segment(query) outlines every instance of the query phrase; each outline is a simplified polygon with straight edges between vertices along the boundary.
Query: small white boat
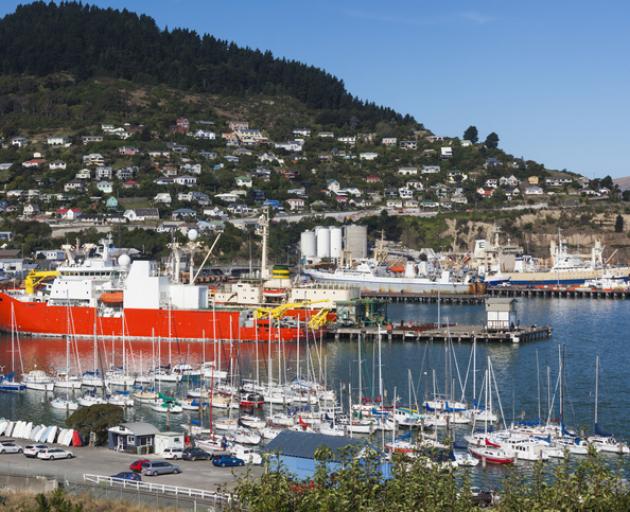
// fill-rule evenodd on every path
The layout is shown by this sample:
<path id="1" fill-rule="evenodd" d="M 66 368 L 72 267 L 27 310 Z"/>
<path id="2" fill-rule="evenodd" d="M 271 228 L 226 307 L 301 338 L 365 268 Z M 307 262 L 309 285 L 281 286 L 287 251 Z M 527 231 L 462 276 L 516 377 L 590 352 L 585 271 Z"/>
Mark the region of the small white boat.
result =
<path id="1" fill-rule="evenodd" d="M 81 378 L 78 376 L 72 375 L 68 375 L 64 372 L 59 371 L 54 381 L 54 389 L 80 389 L 82 385 Z"/>
<path id="2" fill-rule="evenodd" d="M 134 399 L 128 395 L 118 393 L 114 393 L 107 398 L 107 402 L 112 405 L 117 405 L 123 407 L 134 407 Z"/>
<path id="3" fill-rule="evenodd" d="M 278 436 L 282 431 L 282 429 L 270 427 L 264 427 L 260 432 L 261 435 L 263 439 L 267 440 L 271 440 Z"/>
<path id="4" fill-rule="evenodd" d="M 587 442 L 590 444 L 599 452 L 622 454 L 630 454 L 630 448 L 626 442 L 617 441 L 613 436 L 591 436 L 587 438 Z"/>
<path id="5" fill-rule="evenodd" d="M 258 417 L 249 415 L 244 415 L 239 418 L 239 423 L 243 426 L 247 428 L 260 430 L 266 426 L 266 421 Z"/>
<path id="6" fill-rule="evenodd" d="M 335 424 L 331 422 L 322 422 L 319 426 L 319 433 L 330 436 L 335 436 L 340 437 L 346 435 L 345 429 L 342 427 Z"/>
<path id="7" fill-rule="evenodd" d="M 98 405 L 105 404 L 108 402 L 104 398 L 100 397 L 90 394 L 86 394 L 78 399 L 78 404 L 83 407 L 88 407 L 94 405 Z"/>
<path id="8" fill-rule="evenodd" d="M 237 444 L 258 445 L 262 441 L 262 437 L 259 433 L 255 432 L 245 429 L 240 428 L 235 431 L 233 431 L 226 435 L 227 439 L 232 442 Z"/>
<path id="9" fill-rule="evenodd" d="M 480 461 L 467 452 L 453 451 L 453 458 L 452 465 L 455 467 L 474 467 L 478 465 Z"/>
<path id="10" fill-rule="evenodd" d="M 224 418 L 222 419 L 218 419 L 214 421 L 214 428 L 217 430 L 230 432 L 231 431 L 236 431 L 239 427 L 238 420 L 233 418 Z"/>
<path id="11" fill-rule="evenodd" d="M 199 411 L 203 406 L 203 408 L 207 407 L 208 403 L 207 402 L 203 402 L 197 398 L 188 398 L 180 401 L 181 405 L 184 410 L 195 411 Z"/>
<path id="12" fill-rule="evenodd" d="M 75 401 L 61 398 L 57 397 L 52 399 L 50 403 L 52 408 L 62 410 L 73 411 L 79 409 L 79 403 Z"/>
<path id="13" fill-rule="evenodd" d="M 153 411 L 167 414 L 178 414 L 183 412 L 183 407 L 179 403 L 175 402 L 167 402 L 159 400 L 150 406 Z"/>
<path id="14" fill-rule="evenodd" d="M 25 374 L 24 373 L 22 380 L 26 387 L 26 389 L 32 390 L 43 391 L 53 391 L 55 384 L 53 378 L 45 372 L 41 370 L 33 370 Z"/>
<path id="15" fill-rule="evenodd" d="M 151 404 L 155 402 L 158 398 L 158 393 L 151 391 L 138 391 L 132 395 L 133 399 L 143 404 Z"/>

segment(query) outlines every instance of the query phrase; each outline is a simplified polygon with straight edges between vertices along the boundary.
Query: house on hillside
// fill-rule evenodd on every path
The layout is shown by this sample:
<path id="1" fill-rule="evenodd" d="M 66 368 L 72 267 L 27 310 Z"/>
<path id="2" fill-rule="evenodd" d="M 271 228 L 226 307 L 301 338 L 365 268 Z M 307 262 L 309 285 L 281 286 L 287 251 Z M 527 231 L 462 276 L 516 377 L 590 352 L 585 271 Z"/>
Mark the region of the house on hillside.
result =
<path id="1" fill-rule="evenodd" d="M 400 167 L 398 170 L 398 174 L 402 176 L 414 176 L 418 174 L 418 168 L 416 167 Z"/>
<path id="2" fill-rule="evenodd" d="M 82 213 L 80 209 L 76 208 L 60 208 L 55 212 L 59 217 L 65 220 L 73 221 L 81 217 Z"/>
<path id="3" fill-rule="evenodd" d="M 170 205 L 172 202 L 172 198 L 170 194 L 170 193 L 166 192 L 166 193 L 157 193 L 153 199 L 153 202 L 159 204 Z"/>
<path id="4" fill-rule="evenodd" d="M 293 211 L 300 211 L 304 209 L 305 205 L 305 200 L 302 198 L 291 198 L 287 199 L 287 204 L 290 210 Z"/>
<path id="5" fill-rule="evenodd" d="M 159 221 L 159 212 L 157 208 L 136 208 L 134 209 L 127 209 L 123 214 L 124 218 L 125 218 L 130 222 L 136 222 Z"/>

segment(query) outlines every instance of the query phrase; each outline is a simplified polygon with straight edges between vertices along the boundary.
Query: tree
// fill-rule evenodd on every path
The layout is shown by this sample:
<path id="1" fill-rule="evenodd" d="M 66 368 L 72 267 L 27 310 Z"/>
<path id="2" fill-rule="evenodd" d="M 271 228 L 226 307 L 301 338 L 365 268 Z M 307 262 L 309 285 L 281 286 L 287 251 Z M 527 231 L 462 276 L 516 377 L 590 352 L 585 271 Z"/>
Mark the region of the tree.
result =
<path id="1" fill-rule="evenodd" d="M 108 429 L 120 423 L 124 420 L 124 410 L 119 406 L 108 404 L 99 404 L 80 409 L 74 412 L 66 421 L 67 426 L 79 431 L 82 437 L 88 438 L 91 432 L 94 432 L 96 436 L 96 444 L 99 445 L 105 444 L 107 440 Z"/>
<path id="2" fill-rule="evenodd" d="M 617 233 L 622 233 L 624 230 L 624 219 L 622 215 L 618 214 L 615 221 L 614 231 Z"/>
<path id="3" fill-rule="evenodd" d="M 491 132 L 487 137 L 484 143 L 486 147 L 491 149 L 495 149 L 498 147 L 499 141 L 499 137 L 495 132 Z"/>
<path id="4" fill-rule="evenodd" d="M 463 135 L 463 139 L 471 141 L 474 144 L 478 142 L 478 131 L 476 127 L 472 125 L 471 124 L 465 131 Z"/>

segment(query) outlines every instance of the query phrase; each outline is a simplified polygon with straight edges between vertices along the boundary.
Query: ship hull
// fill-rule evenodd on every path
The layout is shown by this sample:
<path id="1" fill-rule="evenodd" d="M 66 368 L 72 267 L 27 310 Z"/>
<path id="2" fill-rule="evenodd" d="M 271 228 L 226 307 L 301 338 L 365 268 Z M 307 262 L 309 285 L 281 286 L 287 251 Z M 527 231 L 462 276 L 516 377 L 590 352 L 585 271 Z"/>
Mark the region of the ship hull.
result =
<path id="1" fill-rule="evenodd" d="M 519 272 L 503 273 L 488 277 L 484 282 L 489 286 L 497 286 L 506 283 L 516 286 L 564 286 L 581 285 L 590 280 L 600 279 L 605 276 L 626 281 L 630 278 L 630 267 L 612 267 L 614 268 L 583 270 L 585 271 L 562 271 L 556 272 L 552 271 L 540 272 Z"/>
<path id="2" fill-rule="evenodd" d="M 318 282 L 345 285 L 359 288 L 363 291 L 371 292 L 394 293 L 432 293 L 455 294 L 462 294 L 471 293 L 471 287 L 469 283 L 444 283 L 422 279 L 389 277 L 376 277 L 368 279 L 363 279 L 359 277 L 345 276 L 331 273 L 312 271 L 303 271 L 303 273 Z"/>
<path id="3" fill-rule="evenodd" d="M 0 292 L 0 331 L 10 332 L 13 325 L 20 334 L 43 336 L 59 336 L 72 335 L 76 337 L 92 338 L 95 334 L 99 337 L 114 338 L 122 337 L 124 323 L 124 336 L 128 338 L 149 338 L 154 337 L 164 339 L 195 340 L 213 339 L 224 340 L 260 341 L 273 340 L 292 341 L 297 339 L 298 331 L 292 327 L 273 327 L 270 334 L 266 321 L 242 321 L 240 310 L 218 311 L 205 310 L 125 309 L 123 317 L 100 316 L 95 308 L 86 306 L 57 306 L 42 302 L 22 301 L 4 292 Z"/>

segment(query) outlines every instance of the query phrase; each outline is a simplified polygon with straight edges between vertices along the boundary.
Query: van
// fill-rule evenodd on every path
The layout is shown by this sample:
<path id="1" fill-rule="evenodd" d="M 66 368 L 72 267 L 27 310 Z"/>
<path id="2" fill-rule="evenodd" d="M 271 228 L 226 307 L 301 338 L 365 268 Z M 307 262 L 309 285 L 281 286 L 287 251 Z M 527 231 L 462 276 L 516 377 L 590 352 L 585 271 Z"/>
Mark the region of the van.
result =
<path id="1" fill-rule="evenodd" d="M 148 476 L 155 476 L 167 474 L 177 474 L 181 473 L 181 469 L 176 465 L 166 461 L 156 460 L 158 461 L 149 461 L 142 464 L 142 474 Z"/>

